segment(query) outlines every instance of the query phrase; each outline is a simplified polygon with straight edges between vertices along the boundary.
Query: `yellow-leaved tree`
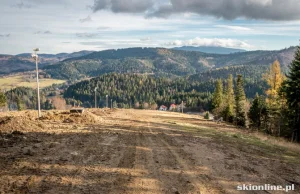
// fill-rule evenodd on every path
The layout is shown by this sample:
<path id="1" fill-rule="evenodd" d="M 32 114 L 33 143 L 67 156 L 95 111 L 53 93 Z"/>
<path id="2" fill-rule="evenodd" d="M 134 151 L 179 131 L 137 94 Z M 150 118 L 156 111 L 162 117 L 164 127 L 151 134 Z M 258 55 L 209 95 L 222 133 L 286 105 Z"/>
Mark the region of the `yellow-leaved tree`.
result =
<path id="1" fill-rule="evenodd" d="M 266 101 L 269 106 L 272 107 L 277 107 L 280 105 L 280 101 L 279 90 L 285 78 L 283 74 L 281 73 L 281 69 L 280 64 L 278 60 L 277 60 L 271 65 L 270 70 L 268 70 L 263 76 L 263 77 L 266 81 L 269 87 L 266 92 L 267 97 Z"/>
<path id="2" fill-rule="evenodd" d="M 267 83 L 269 87 L 266 91 L 267 99 L 266 97 L 266 102 L 268 109 L 268 120 L 266 123 L 266 129 L 269 133 L 276 134 L 280 135 L 281 123 L 281 110 L 285 104 L 285 99 L 281 96 L 280 95 L 280 89 L 285 78 L 286 77 L 282 74 L 280 64 L 278 60 L 276 60 L 270 67 L 270 68 L 264 75 L 263 73 L 263 78 Z"/>

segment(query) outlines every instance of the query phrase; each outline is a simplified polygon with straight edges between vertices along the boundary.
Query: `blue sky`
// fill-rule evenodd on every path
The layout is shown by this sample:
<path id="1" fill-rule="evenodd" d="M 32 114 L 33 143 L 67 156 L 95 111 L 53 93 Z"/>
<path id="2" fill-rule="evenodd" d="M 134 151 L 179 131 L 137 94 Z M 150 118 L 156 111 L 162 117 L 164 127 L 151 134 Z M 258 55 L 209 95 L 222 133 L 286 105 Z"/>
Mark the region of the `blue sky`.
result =
<path id="1" fill-rule="evenodd" d="M 300 0 L 217 0 L 213 1 L 207 0 L 106 0 L 89 0 L 85 1 L 75 0 L 1 0 L 0 13 L 0 53 L 7 54 L 15 54 L 29 52 L 35 47 L 39 47 L 43 53 L 50 53 L 71 52 L 83 50 L 100 50 L 133 47 L 160 47 L 195 46 L 221 46 L 251 50 L 275 50 L 299 44 L 300 34 L 300 13 L 298 9 L 300 5 Z"/>

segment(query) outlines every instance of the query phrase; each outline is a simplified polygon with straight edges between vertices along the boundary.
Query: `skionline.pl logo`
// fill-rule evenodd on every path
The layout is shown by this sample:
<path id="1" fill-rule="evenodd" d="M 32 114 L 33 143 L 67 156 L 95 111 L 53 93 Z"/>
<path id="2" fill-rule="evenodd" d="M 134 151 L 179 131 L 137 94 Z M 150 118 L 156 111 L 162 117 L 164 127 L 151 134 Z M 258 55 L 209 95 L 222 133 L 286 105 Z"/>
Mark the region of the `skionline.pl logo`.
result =
<path id="1" fill-rule="evenodd" d="M 279 185 L 272 185 L 268 184 L 262 185 L 242 184 L 244 185 L 238 185 L 237 188 L 238 191 L 286 191 L 284 192 L 294 191 L 295 189 L 295 188 L 294 184 L 290 185 L 283 186 Z"/>

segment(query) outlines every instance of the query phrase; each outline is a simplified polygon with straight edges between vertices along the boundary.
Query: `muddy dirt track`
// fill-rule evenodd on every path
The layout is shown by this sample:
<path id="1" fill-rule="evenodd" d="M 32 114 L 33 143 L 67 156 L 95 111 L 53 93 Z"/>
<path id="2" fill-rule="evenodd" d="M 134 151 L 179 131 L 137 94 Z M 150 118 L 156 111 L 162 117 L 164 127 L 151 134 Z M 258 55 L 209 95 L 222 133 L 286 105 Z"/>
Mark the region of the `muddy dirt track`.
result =
<path id="1" fill-rule="evenodd" d="M 82 116 L 61 116 L 61 113 L 48 114 L 41 120 L 28 119 L 34 112 L 17 113 L 22 115 L 0 115 L 0 193 L 51 193 L 55 194 L 64 193 L 113 193 L 171 193 L 176 194 L 199 193 L 203 194 L 226 193 L 243 193 L 236 190 L 237 185 L 247 184 L 260 185 L 264 184 L 283 185 L 295 184 L 296 189 L 293 193 L 300 193 L 300 158 L 297 146 L 283 146 L 271 145 L 240 130 L 225 124 L 218 124 L 203 120 L 200 116 L 178 114 L 154 111 L 132 110 L 91 110 L 85 115 L 86 119 L 78 118 Z M 247 193 L 284 193 L 271 191 L 251 191 Z"/>

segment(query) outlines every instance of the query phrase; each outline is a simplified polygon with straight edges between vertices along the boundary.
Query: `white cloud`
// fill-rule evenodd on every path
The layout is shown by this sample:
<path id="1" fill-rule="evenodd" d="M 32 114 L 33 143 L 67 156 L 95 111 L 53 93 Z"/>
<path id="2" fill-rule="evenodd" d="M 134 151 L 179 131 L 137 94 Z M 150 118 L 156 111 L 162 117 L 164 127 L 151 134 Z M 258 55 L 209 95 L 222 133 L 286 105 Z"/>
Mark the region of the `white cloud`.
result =
<path id="1" fill-rule="evenodd" d="M 212 38 L 202 38 L 196 37 L 196 38 L 188 40 L 177 40 L 164 44 L 167 46 L 209 46 L 222 47 L 235 48 L 252 49 L 253 47 L 253 46 L 244 41 L 239 40 L 235 39 L 230 39 Z"/>
<path id="2" fill-rule="evenodd" d="M 1 28 L 0 37 L 0 53 L 16 54 L 31 51 L 32 48 L 37 47 L 41 48 L 44 53 L 69 52 L 75 50 L 90 50 L 95 49 L 95 45 L 84 45 L 80 42 L 85 42 L 107 40 L 107 42 L 99 45 L 104 48 L 121 48 L 133 46 L 154 46 L 163 47 L 167 43 L 171 44 L 175 40 L 183 45 L 190 39 L 197 37 L 206 38 L 218 38 L 223 41 L 214 41 L 208 44 L 213 44 L 236 47 L 246 47 L 247 50 L 253 50 L 247 48 L 250 43 L 245 40 L 251 40 L 251 44 L 258 48 L 262 45 L 266 45 L 266 49 L 278 49 L 297 44 L 299 37 L 300 21 L 263 21 L 259 22 L 255 20 L 240 19 L 235 21 L 225 21 L 221 19 L 215 19 L 209 14 L 203 16 L 195 11 L 183 11 L 175 12 L 167 19 L 157 18 L 145 19 L 143 13 L 128 14 L 128 12 L 123 12 L 116 14 L 111 10 L 105 9 L 96 13 L 92 13 L 91 9 L 87 9 L 86 5 L 92 5 L 95 0 L 86 0 L 86 1 L 74 0 L 1 0 L 0 13 L 0 24 Z M 260 7 L 252 4 L 264 4 L 268 7 L 269 0 L 228 0 L 234 2 L 244 2 L 248 1 L 249 6 Z M 155 9 L 165 5 L 171 5 L 169 0 L 152 0 L 158 4 Z M 78 19 L 86 19 L 89 15 L 93 21 L 80 23 Z M 193 0 L 180 0 L 186 4 Z M 242 43 L 231 43 L 235 40 L 241 40 Z M 228 40 L 223 38 L 229 38 L 233 39 L 229 45 Z M 290 4 L 282 1 L 283 7 Z M 217 1 L 209 1 L 214 5 Z M 21 9 L 17 9 L 18 2 Z M 200 2 L 200 0 L 194 0 L 193 2 Z M 287 9 L 282 9 L 285 14 Z M 300 0 L 288 0 L 297 2 Z M 227 0 L 220 0 L 227 3 Z M 25 6 L 30 5 L 30 9 Z M 8 34 L 12 34 L 10 39 Z M 149 41 L 147 37 L 152 37 Z M 296 7 L 297 3 L 293 5 Z"/>
<path id="3" fill-rule="evenodd" d="M 266 6 L 267 4 L 268 6 L 272 5 L 273 1 L 274 0 L 246 0 L 246 4 L 251 5 L 251 4 L 258 5 Z"/>
<path id="4" fill-rule="evenodd" d="M 52 34 L 52 32 L 48 30 L 44 31 L 38 31 L 33 34 L 45 34 L 43 35 L 48 34 Z"/>
<path id="5" fill-rule="evenodd" d="M 239 26 L 225 25 L 215 25 L 215 27 L 224 28 L 236 31 L 252 31 L 253 29 L 245 27 Z"/>
<path id="6" fill-rule="evenodd" d="M 141 38 L 140 41 L 144 42 L 151 41 L 151 38 L 149 37 L 144 37 L 146 38 Z"/>

